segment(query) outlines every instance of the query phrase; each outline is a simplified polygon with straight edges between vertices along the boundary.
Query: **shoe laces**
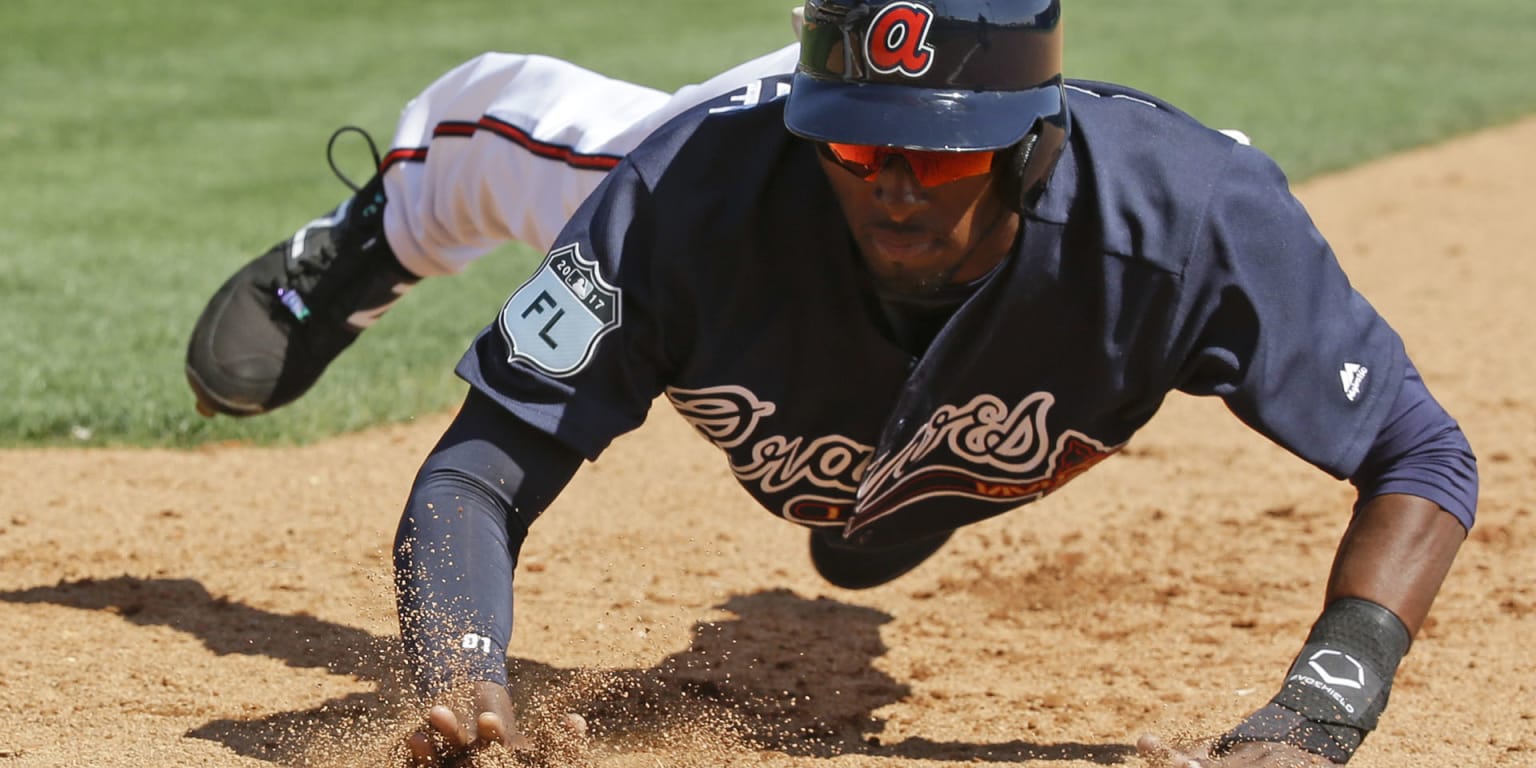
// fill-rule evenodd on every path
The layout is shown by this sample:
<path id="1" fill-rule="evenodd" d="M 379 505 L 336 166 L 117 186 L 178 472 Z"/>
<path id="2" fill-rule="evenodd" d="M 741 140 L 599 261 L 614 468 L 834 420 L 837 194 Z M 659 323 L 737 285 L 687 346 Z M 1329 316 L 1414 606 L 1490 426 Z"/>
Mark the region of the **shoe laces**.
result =
<path id="1" fill-rule="evenodd" d="M 375 141 L 366 130 L 354 125 L 344 125 L 334 131 L 327 142 L 326 153 L 328 164 L 335 175 L 354 195 L 329 215 L 333 218 L 325 228 L 326 236 L 315 253 L 306 248 L 295 258 L 288 260 L 290 277 L 315 277 L 329 269 L 344 245 L 361 245 L 347 242 L 359 221 L 374 212 L 366 210 L 355 210 L 360 206 L 371 206 L 373 201 L 363 201 L 358 198 L 366 184 L 358 184 L 342 171 L 336 160 L 336 147 L 338 139 L 344 134 L 355 133 L 361 136 L 367 144 L 376 174 L 382 163 Z"/>
<path id="2" fill-rule="evenodd" d="M 359 134 L 367 144 L 376 174 L 383 162 L 373 137 L 363 128 L 353 125 L 343 125 L 334 131 L 327 142 L 326 153 L 328 163 L 335 176 L 355 195 L 333 213 L 334 219 L 323 234 L 306 230 L 305 237 L 323 236 L 315 249 L 304 248 L 296 258 L 285 259 L 286 283 L 274 286 L 274 291 L 278 299 L 293 316 L 301 322 L 309 318 L 311 311 L 302 294 L 310 293 L 335 261 L 348 234 L 347 230 L 355 217 L 354 206 L 362 202 L 357 197 L 366 185 L 355 183 L 339 166 L 336 159 L 336 147 L 339 138 L 348 133 Z"/>
<path id="3" fill-rule="evenodd" d="M 335 130 L 328 141 L 326 151 L 328 163 L 333 172 L 342 183 L 356 193 L 362 189 L 362 185 L 354 183 L 340 168 L 335 159 L 335 148 L 338 138 L 347 133 L 355 133 L 361 136 L 367 144 L 373 161 L 374 172 L 381 170 L 382 158 L 372 137 L 365 129 L 354 125 L 343 125 Z"/>

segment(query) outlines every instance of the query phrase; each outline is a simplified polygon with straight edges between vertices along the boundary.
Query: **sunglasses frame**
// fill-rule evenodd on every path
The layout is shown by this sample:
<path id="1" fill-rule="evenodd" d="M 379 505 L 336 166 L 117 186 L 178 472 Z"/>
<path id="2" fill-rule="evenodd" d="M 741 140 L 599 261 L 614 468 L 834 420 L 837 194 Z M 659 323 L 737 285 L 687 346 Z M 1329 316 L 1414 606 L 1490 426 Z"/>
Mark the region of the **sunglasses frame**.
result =
<path id="1" fill-rule="evenodd" d="M 865 182 L 872 182 L 892 157 L 901 157 L 922 187 L 929 188 L 962 179 L 990 173 L 998 152 L 991 150 L 954 152 L 950 151 L 918 150 L 895 147 L 818 142 L 818 151 L 826 158 Z"/>

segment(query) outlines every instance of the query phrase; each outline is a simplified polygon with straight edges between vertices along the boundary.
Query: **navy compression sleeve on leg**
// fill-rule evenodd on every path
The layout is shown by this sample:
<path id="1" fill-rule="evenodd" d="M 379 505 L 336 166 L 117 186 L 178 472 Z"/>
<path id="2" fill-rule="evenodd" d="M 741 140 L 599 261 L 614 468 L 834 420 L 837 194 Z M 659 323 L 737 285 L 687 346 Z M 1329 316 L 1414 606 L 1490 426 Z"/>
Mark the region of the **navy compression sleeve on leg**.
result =
<path id="1" fill-rule="evenodd" d="M 569 481 L 582 462 L 581 455 L 549 435 L 521 421 L 472 389 L 460 412 L 419 470 L 397 530 L 394 553 L 397 600 L 403 647 L 419 694 L 431 697 L 467 680 L 506 683 L 505 654 L 511 635 L 513 599 L 512 578 L 518 554 L 529 525 Z"/>

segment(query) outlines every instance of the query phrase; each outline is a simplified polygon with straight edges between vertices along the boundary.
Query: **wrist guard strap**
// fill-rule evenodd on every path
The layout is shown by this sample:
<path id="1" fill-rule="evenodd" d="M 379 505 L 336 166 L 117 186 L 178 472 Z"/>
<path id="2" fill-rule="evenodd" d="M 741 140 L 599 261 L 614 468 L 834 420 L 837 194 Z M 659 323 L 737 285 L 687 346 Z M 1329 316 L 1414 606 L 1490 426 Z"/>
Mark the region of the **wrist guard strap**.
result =
<path id="1" fill-rule="evenodd" d="M 1389 610 L 1373 602 L 1355 598 L 1342 598 L 1331 603 L 1314 625 L 1306 643 L 1290 669 L 1280 692 L 1264 707 L 1217 741 L 1217 752 L 1225 752 L 1235 744 L 1250 741 L 1270 741 L 1291 744 L 1339 763 L 1347 762 L 1369 731 L 1375 728 L 1388 699 L 1393 677 L 1412 640 L 1404 624 Z"/>

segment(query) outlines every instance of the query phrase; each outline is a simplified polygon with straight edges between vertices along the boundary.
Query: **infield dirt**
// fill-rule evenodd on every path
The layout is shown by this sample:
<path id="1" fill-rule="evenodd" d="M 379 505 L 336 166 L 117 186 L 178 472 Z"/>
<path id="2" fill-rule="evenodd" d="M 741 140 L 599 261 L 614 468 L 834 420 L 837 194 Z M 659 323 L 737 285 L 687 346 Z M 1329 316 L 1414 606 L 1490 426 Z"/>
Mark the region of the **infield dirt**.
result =
<path id="1" fill-rule="evenodd" d="M 962 531 L 942 553 L 906 578 L 869 592 L 845 592 L 821 583 L 807 563 L 805 533 L 757 509 L 734 484 L 717 453 L 665 407 L 577 478 L 524 547 L 512 667 L 524 690 L 543 691 L 529 710 L 576 708 L 592 721 L 594 766 L 937 766 L 960 763 L 1062 766 L 1140 765 L 1132 745 L 1140 732 L 1198 736 L 1223 729 L 1269 696 L 1318 609 L 1333 547 L 1347 519 L 1353 492 L 1246 430 L 1215 401 L 1175 397 L 1122 454 L 1041 503 Z M 193 451 L 55 450 L 0 452 L 0 766 L 382 766 L 398 729 L 390 672 L 394 623 L 387 553 L 398 511 L 416 467 L 449 419 L 443 414 L 297 449 L 215 446 Z M 1536 203 L 1536 118 L 1307 183 L 1299 191 L 1357 285 L 1401 332 L 1432 391 L 1461 422 L 1481 460 L 1481 517 L 1399 677 L 1383 724 L 1353 764 L 1366 768 L 1536 766 L 1536 341 L 1530 304 L 1536 273 L 1530 230 Z"/>

